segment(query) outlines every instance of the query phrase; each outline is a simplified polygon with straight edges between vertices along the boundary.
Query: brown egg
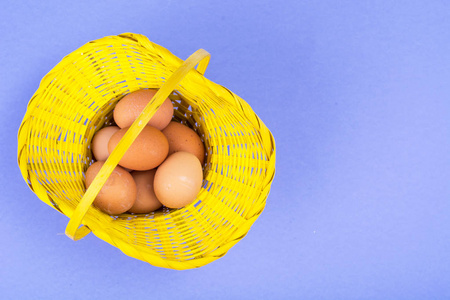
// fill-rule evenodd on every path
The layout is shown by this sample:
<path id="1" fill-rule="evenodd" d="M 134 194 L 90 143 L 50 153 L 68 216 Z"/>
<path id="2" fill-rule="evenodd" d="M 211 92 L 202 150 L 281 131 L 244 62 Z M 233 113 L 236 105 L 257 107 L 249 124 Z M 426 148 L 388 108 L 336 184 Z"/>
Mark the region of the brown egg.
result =
<path id="1" fill-rule="evenodd" d="M 159 209 L 162 205 L 157 198 L 154 191 L 153 184 L 156 169 L 145 171 L 135 171 L 131 173 L 132 176 L 136 184 L 137 190 L 137 195 L 136 200 L 133 206 L 129 210 L 129 212 L 136 213 L 148 213 Z"/>
<path id="2" fill-rule="evenodd" d="M 94 136 L 91 144 L 92 148 L 92 151 L 95 159 L 99 161 L 106 161 L 109 155 L 108 147 L 108 143 L 112 135 L 120 129 L 119 127 L 115 126 L 108 126 L 110 127 L 105 127 L 96 132 Z"/>
<path id="3" fill-rule="evenodd" d="M 187 152 L 176 152 L 168 157 L 158 168 L 156 171 L 154 182 L 154 190 L 157 197 L 160 202 L 167 207 L 172 208 L 180 208 L 189 204 L 194 201 L 201 188 L 203 179 L 202 167 L 196 156 Z"/>
<path id="4" fill-rule="evenodd" d="M 114 119 L 119 128 L 130 127 L 153 97 L 156 94 L 157 90 L 149 89 L 143 89 L 131 93 L 122 98 L 117 104 L 114 110 Z M 148 125 L 152 126 L 160 130 L 164 129 L 170 122 L 173 116 L 173 105 L 170 99 L 168 97 L 156 112 L 148 123 Z"/>
<path id="5" fill-rule="evenodd" d="M 200 138 L 195 131 L 187 126 L 177 122 L 173 121 L 162 131 L 167 138 L 169 143 L 169 155 L 179 151 L 189 152 L 195 155 L 200 161 L 203 166 L 205 155 L 205 149 L 203 144 Z"/>
<path id="6" fill-rule="evenodd" d="M 112 173 L 103 186 L 93 203 L 97 207 L 104 212 L 113 215 L 121 214 L 129 210 L 133 205 L 135 201 L 137 192 L 136 185 L 131 175 L 121 167 L 117 166 Z M 86 172 L 86 188 L 88 188 L 104 164 L 102 161 L 97 161 L 88 168 Z"/>
<path id="7" fill-rule="evenodd" d="M 145 126 L 144 128 L 127 151 L 118 164 L 125 168 L 142 171 L 155 168 L 161 164 L 168 155 L 169 147 L 167 139 L 161 131 L 151 126 Z M 129 127 L 125 127 L 116 132 L 110 139 L 108 146 L 109 153 L 112 153 L 113 149 L 116 147 L 120 140 L 125 134 Z"/>

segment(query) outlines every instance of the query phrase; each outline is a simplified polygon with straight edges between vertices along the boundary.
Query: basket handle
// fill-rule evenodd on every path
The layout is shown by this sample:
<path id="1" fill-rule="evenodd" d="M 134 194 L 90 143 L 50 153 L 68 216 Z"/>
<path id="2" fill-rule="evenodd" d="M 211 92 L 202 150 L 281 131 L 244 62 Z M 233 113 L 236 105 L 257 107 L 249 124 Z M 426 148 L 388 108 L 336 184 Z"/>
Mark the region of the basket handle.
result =
<path id="1" fill-rule="evenodd" d="M 73 213 L 69 222 L 66 228 L 65 234 L 74 241 L 81 239 L 91 232 L 87 225 L 80 226 L 85 215 L 101 189 L 127 150 L 137 137 L 157 110 L 188 73 L 198 65 L 197 70 L 203 75 L 208 65 L 210 59 L 210 55 L 205 49 L 199 49 L 186 59 L 180 66 L 167 80 L 160 88 L 138 117 L 132 124 L 108 158 L 91 184 Z"/>

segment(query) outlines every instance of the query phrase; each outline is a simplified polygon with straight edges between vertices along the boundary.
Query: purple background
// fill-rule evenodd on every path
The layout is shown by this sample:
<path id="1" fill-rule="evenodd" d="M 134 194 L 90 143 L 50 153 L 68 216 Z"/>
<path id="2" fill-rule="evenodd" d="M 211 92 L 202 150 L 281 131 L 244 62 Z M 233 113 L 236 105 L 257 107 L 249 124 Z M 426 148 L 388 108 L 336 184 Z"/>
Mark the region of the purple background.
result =
<path id="1" fill-rule="evenodd" d="M 0 9 L 0 83 L 1 137 L 0 282 L 1 299 L 377 299 L 450 299 L 450 1 L 213 1 L 120 1 L 10 1 Z M 225 86 L 246 100 L 274 134 L 277 144 L 276 174 L 265 210 L 245 238 L 220 259 L 200 269 L 180 271 L 157 268 L 129 257 L 92 235 L 75 243 L 63 234 L 68 219 L 43 203 L 30 191 L 21 177 L 17 163 L 17 132 L 28 103 L 43 76 L 66 55 L 91 40 L 124 32 L 142 33 L 183 59 L 201 47 L 213 54 L 206 76 L 210 79 Z"/>

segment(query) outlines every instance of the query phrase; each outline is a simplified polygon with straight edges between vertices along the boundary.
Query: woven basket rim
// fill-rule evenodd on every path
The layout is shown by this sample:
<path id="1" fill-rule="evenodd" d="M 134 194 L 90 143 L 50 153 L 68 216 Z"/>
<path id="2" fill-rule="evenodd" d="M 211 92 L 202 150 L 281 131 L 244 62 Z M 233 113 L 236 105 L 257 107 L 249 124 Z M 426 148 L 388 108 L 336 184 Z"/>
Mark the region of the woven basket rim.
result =
<path id="1" fill-rule="evenodd" d="M 275 140 L 270 132 L 256 114 L 254 114 L 249 105 L 243 100 L 226 88 L 222 87 L 224 91 L 228 92 L 242 109 L 249 109 L 252 113 L 249 117 L 248 121 L 265 130 L 265 134 L 264 138 L 268 139 L 271 149 L 267 149 L 271 156 L 267 158 L 269 164 L 273 166 L 273 170 L 265 178 L 264 188 L 267 195 L 275 172 Z M 35 101 L 39 99 L 39 92 L 50 83 L 55 71 L 70 64 L 70 58 L 74 55 L 79 54 L 88 43 L 67 55 L 42 79 L 38 89 L 29 102 L 26 114 L 19 130 L 19 139 L 27 140 L 26 134 L 30 128 L 25 120 L 32 115 Z M 59 207 L 54 205 L 52 201 L 47 199 L 48 197 L 40 188 L 42 185 L 30 182 L 28 167 L 23 164 L 27 162 L 27 150 L 24 144 L 22 146 L 19 141 L 18 158 L 18 162 L 25 180 L 29 186 L 38 196 L 42 200 L 66 215 Z M 146 37 L 130 33 L 127 33 L 116 36 L 110 36 L 97 40 L 89 42 L 95 43 L 101 40 L 104 41 L 111 38 L 113 39 L 122 38 L 138 42 L 148 48 L 147 42 L 154 46 L 159 46 L 150 42 Z M 227 244 L 234 244 L 244 236 L 248 231 L 250 226 L 242 232 L 238 232 L 234 239 L 230 240 Z M 177 269 L 184 268 L 183 264 L 177 261 L 172 261 L 169 266 Z M 226 252 L 221 254 L 227 246 L 225 246 L 220 251 L 216 251 L 216 256 L 213 250 L 211 257 L 217 258 L 223 256 Z M 252 224 L 263 210 L 264 205 L 259 212 L 246 221 Z M 114 242 L 109 240 L 100 234 L 99 237 L 114 245 Z M 172 54 L 174 61 L 183 62 Z M 157 262 L 161 264 L 166 264 L 167 259 L 163 262 Z M 187 268 L 190 268 L 190 265 L 186 263 Z M 200 256 L 197 260 L 201 260 Z M 169 214 L 173 213 L 170 210 Z M 200 74 L 199 76 L 204 76 Z M 125 254 L 130 255 L 130 253 Z"/>

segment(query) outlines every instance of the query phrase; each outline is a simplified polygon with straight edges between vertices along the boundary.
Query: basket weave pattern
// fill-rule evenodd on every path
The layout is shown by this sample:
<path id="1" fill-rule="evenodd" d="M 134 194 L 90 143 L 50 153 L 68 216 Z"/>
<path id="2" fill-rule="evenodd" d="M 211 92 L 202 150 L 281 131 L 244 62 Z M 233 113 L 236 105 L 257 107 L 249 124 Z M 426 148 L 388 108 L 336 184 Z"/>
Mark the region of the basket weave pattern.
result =
<path id="1" fill-rule="evenodd" d="M 82 222 L 98 237 L 117 247 L 126 254 L 156 266 L 180 270 L 200 267 L 221 257 L 246 234 L 263 210 L 275 172 L 275 143 L 272 134 L 245 101 L 227 89 L 205 78 L 200 72 L 192 70 L 169 96 L 174 105 L 174 119 L 195 129 L 205 144 L 207 156 L 203 167 L 204 177 L 203 187 L 193 203 L 181 209 L 165 209 L 149 214 L 109 216 L 92 206 L 87 212 Z M 30 101 L 18 134 L 18 162 L 23 177 L 29 186 L 42 201 L 71 218 L 86 191 L 84 184 L 84 173 L 93 160 L 90 145 L 94 133 L 104 126 L 112 123 L 112 114 L 115 104 L 126 94 L 144 88 L 159 89 L 183 62 L 166 49 L 149 41 L 145 36 L 129 33 L 116 36 L 111 36 L 90 42 L 68 55 L 43 78 L 38 89 Z"/>

